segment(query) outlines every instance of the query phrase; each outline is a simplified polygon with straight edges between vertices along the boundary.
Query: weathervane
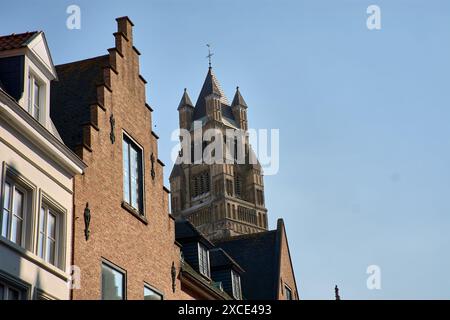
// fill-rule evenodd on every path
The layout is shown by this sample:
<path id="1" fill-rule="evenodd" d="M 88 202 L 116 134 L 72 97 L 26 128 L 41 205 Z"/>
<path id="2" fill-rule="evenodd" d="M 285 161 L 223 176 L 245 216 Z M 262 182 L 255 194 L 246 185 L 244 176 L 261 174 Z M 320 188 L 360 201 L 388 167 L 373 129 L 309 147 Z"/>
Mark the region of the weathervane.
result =
<path id="1" fill-rule="evenodd" d="M 208 48 L 208 53 L 207 57 L 209 61 L 209 67 L 210 69 L 212 65 L 211 64 L 211 59 L 214 54 L 211 51 L 211 46 L 210 44 L 206 44 L 206 45 Z"/>

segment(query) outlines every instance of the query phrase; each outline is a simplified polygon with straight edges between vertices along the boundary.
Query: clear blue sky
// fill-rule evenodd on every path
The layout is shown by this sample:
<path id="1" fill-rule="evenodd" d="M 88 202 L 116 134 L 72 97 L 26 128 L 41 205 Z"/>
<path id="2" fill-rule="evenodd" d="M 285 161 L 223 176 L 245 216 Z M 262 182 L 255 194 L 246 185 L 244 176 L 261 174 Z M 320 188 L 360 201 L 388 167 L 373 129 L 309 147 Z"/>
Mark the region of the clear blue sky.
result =
<path id="1" fill-rule="evenodd" d="M 113 46 L 113 33 L 116 29 L 115 17 L 129 15 L 135 24 L 135 44 L 141 52 L 141 72 L 148 81 L 148 101 L 154 108 L 155 131 L 160 135 L 159 156 L 166 164 L 165 178 L 170 172 L 171 131 L 178 126 L 177 105 L 186 86 L 192 99 L 196 99 L 207 70 L 206 43 L 212 43 L 214 50 L 214 70 L 230 100 L 238 84 L 249 107 L 249 125 L 254 128 L 280 128 L 281 150 L 280 173 L 265 178 L 266 198 L 272 228 L 278 217 L 284 217 L 301 297 L 308 299 L 332 299 L 334 284 L 339 285 L 343 299 L 387 299 L 450 298 L 450 13 L 450 2 L 445 0 L 398 0 L 208 1 L 16 1 L 2 1 L 0 13 L 0 34 L 39 29 L 45 31 L 56 64 L 63 63 L 104 54 Z M 65 28 L 66 6 L 77 3 L 82 9 L 82 29 L 71 31 Z M 366 29 L 366 9 L 371 3 L 381 6 L 382 28 L 379 32 Z M 366 287 L 366 267 L 373 264 L 380 266 L 382 275 L 382 290 L 369 291 Z"/>

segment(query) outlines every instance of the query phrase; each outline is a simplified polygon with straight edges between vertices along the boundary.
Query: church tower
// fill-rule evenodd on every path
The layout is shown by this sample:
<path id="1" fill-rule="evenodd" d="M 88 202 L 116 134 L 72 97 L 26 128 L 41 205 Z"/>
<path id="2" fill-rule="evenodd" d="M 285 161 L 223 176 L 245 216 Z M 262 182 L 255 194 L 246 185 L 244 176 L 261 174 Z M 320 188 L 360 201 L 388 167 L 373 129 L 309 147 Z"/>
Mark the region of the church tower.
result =
<path id="1" fill-rule="evenodd" d="M 267 216 L 264 200 L 264 190 L 262 170 L 248 142 L 247 105 L 238 87 L 231 105 L 228 101 L 211 67 L 210 66 L 195 106 L 192 104 L 186 89 L 183 94 L 178 108 L 180 129 L 185 129 L 191 139 L 190 150 L 180 150 L 180 158 L 188 152 L 190 161 L 185 161 L 174 165 L 170 177 L 172 213 L 177 218 L 184 218 L 188 220 L 202 232 L 209 240 L 219 240 L 232 236 L 266 231 L 268 227 Z M 228 160 L 223 163 L 213 162 L 206 162 L 202 157 L 198 162 L 198 153 L 194 152 L 195 146 L 199 146 L 202 155 L 215 138 L 204 142 L 205 136 L 198 142 L 193 136 L 202 137 L 207 129 L 213 129 L 221 133 L 223 144 L 223 154 L 231 150 L 231 156 L 223 156 Z M 229 138 L 229 132 L 240 133 L 240 137 Z M 239 159 L 238 154 L 243 155 Z"/>

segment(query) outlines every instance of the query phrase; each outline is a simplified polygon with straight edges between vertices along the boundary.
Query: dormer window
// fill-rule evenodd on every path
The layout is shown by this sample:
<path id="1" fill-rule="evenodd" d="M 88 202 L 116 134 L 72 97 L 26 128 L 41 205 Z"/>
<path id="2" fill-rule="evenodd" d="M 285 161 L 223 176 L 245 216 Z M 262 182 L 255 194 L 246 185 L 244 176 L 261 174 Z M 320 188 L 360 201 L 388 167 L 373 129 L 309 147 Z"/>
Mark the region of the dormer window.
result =
<path id="1" fill-rule="evenodd" d="M 231 271 L 232 281 L 232 289 L 234 298 L 238 300 L 242 300 L 241 288 L 241 284 L 240 275 L 236 272 L 233 270 Z"/>
<path id="2" fill-rule="evenodd" d="M 209 278 L 210 276 L 210 268 L 209 257 L 209 253 L 205 246 L 199 243 L 198 245 L 199 249 L 198 251 L 199 269 L 200 273 L 205 276 Z"/>
<path id="3" fill-rule="evenodd" d="M 40 121 L 42 111 L 43 85 L 37 80 L 35 76 L 30 73 L 28 81 L 28 109 L 30 114 L 38 121 Z"/>

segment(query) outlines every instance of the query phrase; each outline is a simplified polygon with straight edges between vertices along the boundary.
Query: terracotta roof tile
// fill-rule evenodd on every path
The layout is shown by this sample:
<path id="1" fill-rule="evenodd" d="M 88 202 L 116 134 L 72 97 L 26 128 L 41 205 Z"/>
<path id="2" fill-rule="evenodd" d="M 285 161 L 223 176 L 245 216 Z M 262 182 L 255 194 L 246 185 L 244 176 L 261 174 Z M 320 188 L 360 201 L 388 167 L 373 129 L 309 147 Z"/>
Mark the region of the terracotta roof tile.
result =
<path id="1" fill-rule="evenodd" d="M 13 34 L 5 36 L 0 36 L 0 51 L 2 51 L 16 49 L 23 47 L 27 42 L 29 40 L 39 32 L 36 31 L 32 31 L 34 32 L 29 32 L 18 34 Z"/>

